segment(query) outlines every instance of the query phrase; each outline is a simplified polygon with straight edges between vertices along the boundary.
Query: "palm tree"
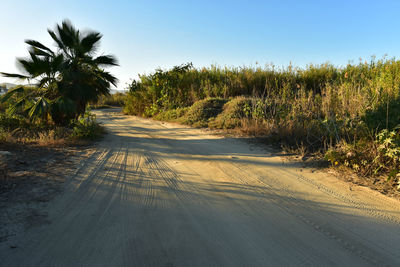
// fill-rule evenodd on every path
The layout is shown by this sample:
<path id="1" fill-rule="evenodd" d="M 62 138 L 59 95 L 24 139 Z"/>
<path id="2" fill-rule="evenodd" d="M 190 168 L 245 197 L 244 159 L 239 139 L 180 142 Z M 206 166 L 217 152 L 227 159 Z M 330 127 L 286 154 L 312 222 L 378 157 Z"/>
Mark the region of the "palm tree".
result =
<path id="1" fill-rule="evenodd" d="M 116 58 L 110 55 L 103 55 L 94 57 L 102 37 L 100 33 L 92 31 L 83 33 L 76 29 L 68 20 L 64 20 L 61 25 L 56 25 L 55 31 L 48 29 L 48 32 L 56 44 L 56 52 L 38 42 L 33 40 L 24 41 L 29 45 L 30 58 L 18 58 L 17 61 L 24 74 L 1 73 L 2 75 L 35 82 L 37 88 L 34 92 L 24 93 L 24 87 L 16 87 L 1 98 L 3 102 L 16 94 L 20 96 L 15 102 L 12 110 L 16 110 L 20 107 L 24 107 L 30 118 L 46 118 L 49 114 L 57 124 L 68 123 L 70 119 L 78 117 L 84 113 L 88 103 L 96 100 L 102 95 L 108 95 L 112 83 L 116 87 L 117 79 L 103 68 L 118 65 Z"/>

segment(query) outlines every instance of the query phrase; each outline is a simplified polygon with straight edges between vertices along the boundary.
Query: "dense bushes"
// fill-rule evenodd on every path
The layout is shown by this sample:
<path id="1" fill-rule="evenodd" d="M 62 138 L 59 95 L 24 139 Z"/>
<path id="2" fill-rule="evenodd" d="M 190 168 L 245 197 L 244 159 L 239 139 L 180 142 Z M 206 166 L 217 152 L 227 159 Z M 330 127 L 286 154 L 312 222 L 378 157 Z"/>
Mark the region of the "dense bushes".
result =
<path id="1" fill-rule="evenodd" d="M 219 98 L 206 98 L 208 99 L 201 100 L 193 104 L 188 110 L 183 118 L 183 122 L 187 124 L 197 126 L 204 127 L 208 126 L 209 119 L 216 117 L 221 112 L 223 107 L 226 102 L 226 100 Z"/>
<path id="2" fill-rule="evenodd" d="M 61 126 L 45 121 L 41 122 L 29 120 L 23 116 L 17 115 L 11 115 L 7 113 L 0 113 L 0 142 L 37 142 L 46 143 L 59 140 L 89 139 L 92 140 L 98 138 L 102 135 L 103 131 L 102 127 L 96 122 L 94 115 L 87 111 L 85 114 L 81 116 L 76 120 L 71 121 L 68 125 Z"/>
<path id="3" fill-rule="evenodd" d="M 91 107 L 96 108 L 107 108 L 115 106 L 122 107 L 124 104 L 126 98 L 126 94 L 124 93 L 116 92 L 118 93 L 107 95 L 101 95 L 96 102 L 91 103 Z"/>
<path id="4" fill-rule="evenodd" d="M 265 103 L 266 110 L 259 110 L 260 116 L 282 120 L 300 113 L 306 117 L 332 120 L 343 119 L 359 119 L 369 111 L 375 111 L 378 107 L 383 109 L 386 122 L 387 103 L 399 97 L 400 79 L 400 62 L 395 60 L 373 60 L 369 62 L 361 62 L 357 65 L 349 65 L 343 68 L 337 68 L 328 64 L 316 66 L 312 65 L 303 70 L 291 67 L 284 69 L 277 69 L 273 66 L 253 68 L 219 68 L 214 66 L 208 69 L 194 69 L 190 63 L 167 71 L 159 70 L 152 74 L 140 76 L 140 81 L 135 81 L 128 87 L 130 91 L 125 108 L 128 113 L 152 116 L 162 111 L 183 107 L 191 106 L 196 101 L 211 97 L 228 98 L 239 96 L 249 96 L 258 98 Z"/>
<path id="5" fill-rule="evenodd" d="M 373 60 L 338 68 L 329 64 L 311 65 L 304 69 L 290 67 L 283 69 L 279 69 L 272 65 L 264 67 L 221 68 L 214 66 L 209 68 L 195 69 L 190 63 L 164 71 L 159 69 L 149 75 L 141 75 L 139 81 L 132 81 L 124 108 L 126 113 L 148 116 L 154 116 L 159 119 L 176 120 L 190 124 L 227 129 L 236 128 L 249 133 L 266 134 L 287 147 L 296 148 L 301 147 L 309 152 L 314 151 L 327 152 L 327 158 L 335 165 L 348 165 L 361 174 L 368 175 L 382 173 L 397 173 L 400 168 L 398 161 L 394 159 L 394 150 L 383 149 L 382 145 L 389 142 L 396 150 L 399 131 L 396 127 L 400 121 L 400 61 L 393 59 Z M 211 99 L 219 99 L 220 103 L 226 102 L 223 108 L 212 114 L 202 115 L 207 110 L 204 106 Z"/>
<path id="6" fill-rule="evenodd" d="M 86 113 L 75 121 L 72 123 L 73 128 L 72 132 L 71 137 L 83 139 L 88 139 L 93 140 L 99 138 L 103 133 L 103 129 L 96 121 L 96 116 L 87 111 Z"/>

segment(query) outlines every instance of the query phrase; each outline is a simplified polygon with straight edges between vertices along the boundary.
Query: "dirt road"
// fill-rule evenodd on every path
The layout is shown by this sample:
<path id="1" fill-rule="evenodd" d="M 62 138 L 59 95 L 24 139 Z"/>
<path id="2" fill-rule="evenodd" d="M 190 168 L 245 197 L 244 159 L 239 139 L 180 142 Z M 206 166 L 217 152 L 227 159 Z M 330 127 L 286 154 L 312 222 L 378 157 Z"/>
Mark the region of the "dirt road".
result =
<path id="1" fill-rule="evenodd" d="M 56 199 L 48 208 L 50 224 L 29 231 L 18 240 L 18 248 L 0 248 L 0 266 L 372 266 L 400 266 L 400 203 L 368 189 L 349 185 L 329 175 L 302 168 L 300 163 L 290 163 L 258 147 L 233 138 L 224 138 L 208 134 L 204 131 L 181 126 L 121 115 L 112 110 L 97 112 L 98 118 L 105 126 L 109 133 L 97 146 L 90 158 L 82 162 L 71 181 L 66 186 L 65 193 Z"/>

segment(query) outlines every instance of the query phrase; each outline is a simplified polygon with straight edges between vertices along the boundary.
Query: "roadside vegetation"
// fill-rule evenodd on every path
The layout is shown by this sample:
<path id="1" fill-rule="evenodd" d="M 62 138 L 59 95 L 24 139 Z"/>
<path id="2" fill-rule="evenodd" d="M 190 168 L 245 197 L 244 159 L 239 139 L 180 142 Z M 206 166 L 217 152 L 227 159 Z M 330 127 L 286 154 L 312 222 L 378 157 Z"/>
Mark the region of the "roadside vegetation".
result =
<path id="1" fill-rule="evenodd" d="M 117 60 L 112 55 L 103 55 L 95 57 L 102 36 L 99 32 L 89 31 L 82 32 L 75 28 L 69 21 L 65 20 L 61 25 L 56 25 L 55 30 L 47 30 L 56 45 L 54 50 L 35 40 L 27 40 L 29 57 L 16 59 L 22 74 L 0 73 L 6 77 L 19 79 L 24 82 L 28 81 L 31 86 L 16 86 L 0 97 L 0 142 L 15 141 L 29 141 L 36 140 L 47 141 L 67 138 L 92 139 L 99 137 L 103 131 L 96 121 L 95 117 L 88 109 L 89 103 L 94 103 L 106 97 L 110 97 L 110 86 L 117 84 L 117 79 L 111 74 L 105 70 L 105 68 L 118 65 Z"/>
<path id="2" fill-rule="evenodd" d="M 96 109 L 108 108 L 115 107 L 122 107 L 124 104 L 126 98 L 126 94 L 125 93 L 117 92 L 117 93 L 106 95 L 101 95 L 97 100 L 97 101 L 90 103 L 90 107 Z"/>
<path id="3" fill-rule="evenodd" d="M 321 155 L 334 166 L 344 166 L 365 177 L 383 176 L 394 186 L 398 186 L 400 166 L 400 61 L 393 59 L 372 60 L 362 61 L 339 68 L 330 64 L 312 65 L 302 69 L 291 66 L 281 69 L 271 65 L 264 67 L 247 67 L 233 68 L 213 66 L 199 69 L 193 68 L 192 64 L 186 64 L 167 70 L 158 69 L 149 75 L 141 75 L 139 80 L 131 82 L 124 108 L 126 113 L 170 121 L 174 121 L 195 126 L 229 130 L 256 136 L 267 136 L 269 140 L 289 150 L 299 151 L 303 154 Z"/>

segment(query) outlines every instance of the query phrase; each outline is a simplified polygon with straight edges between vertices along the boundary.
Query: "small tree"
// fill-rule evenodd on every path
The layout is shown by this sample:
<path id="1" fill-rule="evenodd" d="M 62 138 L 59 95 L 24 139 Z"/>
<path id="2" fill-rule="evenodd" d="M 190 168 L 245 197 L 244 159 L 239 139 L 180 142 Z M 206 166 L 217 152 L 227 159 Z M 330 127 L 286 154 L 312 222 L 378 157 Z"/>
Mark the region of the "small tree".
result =
<path id="1" fill-rule="evenodd" d="M 6 77 L 12 77 L 34 82 L 37 87 L 33 92 L 25 92 L 23 87 L 17 87 L 10 91 L 1 98 L 2 103 L 14 95 L 18 98 L 11 109 L 15 111 L 19 108 L 23 108 L 31 119 L 51 117 L 57 124 L 66 124 L 72 119 L 84 114 L 87 104 L 92 101 L 96 101 L 102 95 L 109 95 L 110 85 L 117 85 L 117 79 L 103 68 L 118 65 L 116 57 L 109 55 L 94 56 L 102 37 L 100 33 L 92 31 L 83 33 L 76 29 L 68 20 L 64 20 L 61 25 L 57 24 L 54 31 L 48 28 L 48 32 L 54 41 L 57 49 L 54 51 L 35 40 L 28 40 L 24 41 L 29 45 L 29 58 L 18 58 L 17 61 L 24 74 L 0 73 Z"/>

